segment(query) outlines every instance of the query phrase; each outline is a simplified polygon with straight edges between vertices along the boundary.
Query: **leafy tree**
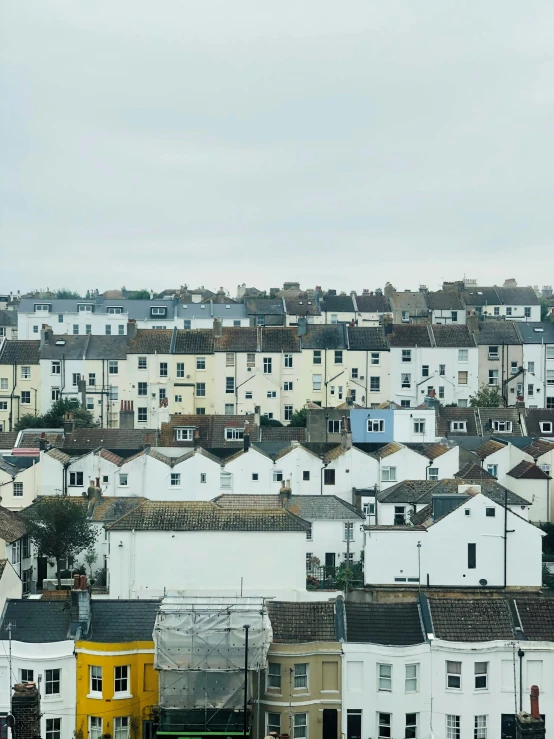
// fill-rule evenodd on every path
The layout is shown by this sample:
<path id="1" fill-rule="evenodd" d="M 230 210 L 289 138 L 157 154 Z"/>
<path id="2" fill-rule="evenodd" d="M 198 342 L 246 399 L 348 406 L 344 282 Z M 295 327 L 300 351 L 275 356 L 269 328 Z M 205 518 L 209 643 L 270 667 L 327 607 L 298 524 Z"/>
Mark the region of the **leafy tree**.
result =
<path id="1" fill-rule="evenodd" d="M 82 296 L 76 292 L 70 290 L 66 288 L 61 289 L 56 291 L 55 295 L 57 299 L 80 299 Z"/>
<path id="2" fill-rule="evenodd" d="M 131 291 L 127 291 L 126 296 L 127 299 L 140 300 L 146 300 L 150 299 L 150 291 L 144 289 L 141 290 Z"/>
<path id="3" fill-rule="evenodd" d="M 293 412 L 290 421 L 290 426 L 295 427 L 305 427 L 307 422 L 307 408 L 301 408 L 301 409 Z"/>
<path id="4" fill-rule="evenodd" d="M 281 422 L 275 419 L 270 419 L 264 416 L 260 416 L 260 424 L 261 426 L 265 426 L 282 427 L 283 425 Z"/>
<path id="5" fill-rule="evenodd" d="M 470 407 L 491 408 L 496 408 L 501 407 L 503 400 L 498 386 L 491 386 L 483 384 L 475 396 L 470 396 Z"/>
<path id="6" fill-rule="evenodd" d="M 540 322 L 548 322 L 551 320 L 550 315 L 550 308 L 548 302 L 545 298 L 540 298 L 541 315 Z"/>
<path id="7" fill-rule="evenodd" d="M 92 568 L 97 559 L 97 554 L 93 546 L 86 551 L 84 556 L 84 560 L 89 569 L 89 576 L 92 581 L 93 573 Z"/>
<path id="8" fill-rule="evenodd" d="M 546 536 L 543 537 L 542 542 L 542 548 L 543 554 L 554 554 L 554 524 L 547 522 L 540 525 L 540 528 L 545 532 Z"/>
<path id="9" fill-rule="evenodd" d="M 31 428 L 61 428 L 63 423 L 66 412 L 70 412 L 74 413 L 75 428 L 89 428 L 97 425 L 94 420 L 93 414 L 89 411 L 80 407 L 78 401 L 69 399 L 59 399 L 53 403 L 50 409 L 43 415 L 34 416 L 29 414 L 22 416 L 15 426 L 15 431 Z"/>
<path id="10" fill-rule="evenodd" d="M 66 496 L 50 498 L 44 498 L 23 511 L 21 515 L 25 517 L 29 536 L 40 555 L 56 559 L 56 574 L 58 582 L 58 589 L 61 589 L 61 560 L 75 557 L 84 550 L 90 549 L 95 543 L 98 533 L 87 518 L 87 508 L 80 499 L 73 499 Z"/>

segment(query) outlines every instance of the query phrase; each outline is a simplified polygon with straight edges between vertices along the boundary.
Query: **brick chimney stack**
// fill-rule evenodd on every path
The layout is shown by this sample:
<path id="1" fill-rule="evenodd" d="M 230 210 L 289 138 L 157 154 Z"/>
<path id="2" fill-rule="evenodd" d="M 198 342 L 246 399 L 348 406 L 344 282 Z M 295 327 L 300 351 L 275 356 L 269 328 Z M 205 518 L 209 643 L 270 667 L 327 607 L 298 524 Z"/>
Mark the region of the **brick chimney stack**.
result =
<path id="1" fill-rule="evenodd" d="M 13 686 L 13 694 L 11 698 L 11 710 L 13 717 L 14 724 L 13 735 L 18 739 L 40 739 L 40 695 L 35 683 L 29 683 L 27 684 L 17 684 Z"/>
<path id="2" fill-rule="evenodd" d="M 536 685 L 531 687 L 530 694 L 530 702 L 531 714 L 523 711 L 516 716 L 516 739 L 545 739 L 545 723 L 541 716 L 539 706 L 539 689 Z"/>

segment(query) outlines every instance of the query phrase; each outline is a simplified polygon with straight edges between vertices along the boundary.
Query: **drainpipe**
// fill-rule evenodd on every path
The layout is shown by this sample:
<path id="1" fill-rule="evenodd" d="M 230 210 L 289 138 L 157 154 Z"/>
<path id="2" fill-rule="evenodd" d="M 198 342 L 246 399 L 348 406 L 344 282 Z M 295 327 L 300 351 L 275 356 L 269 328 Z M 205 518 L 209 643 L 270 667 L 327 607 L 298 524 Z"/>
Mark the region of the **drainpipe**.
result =
<path id="1" fill-rule="evenodd" d="M 505 488 L 504 499 L 504 545 L 503 550 L 504 548 L 504 589 L 508 588 L 507 587 L 507 526 L 508 494 L 508 490 L 509 489 Z"/>
<path id="2" fill-rule="evenodd" d="M 324 471 L 327 467 L 329 463 L 330 462 L 325 462 L 322 458 L 322 467 L 320 473 L 320 495 L 323 495 L 323 481 Z"/>

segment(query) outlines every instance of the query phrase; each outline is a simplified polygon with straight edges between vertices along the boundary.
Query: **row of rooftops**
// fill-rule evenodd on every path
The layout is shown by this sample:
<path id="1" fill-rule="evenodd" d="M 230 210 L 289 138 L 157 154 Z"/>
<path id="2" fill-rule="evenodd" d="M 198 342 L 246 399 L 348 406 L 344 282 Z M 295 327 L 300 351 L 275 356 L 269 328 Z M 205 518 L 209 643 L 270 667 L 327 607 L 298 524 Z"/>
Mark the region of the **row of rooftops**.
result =
<path id="1" fill-rule="evenodd" d="M 388 285 L 385 289 L 385 294 L 389 295 L 394 310 L 409 312 L 411 317 L 424 316 L 433 311 L 454 311 L 491 306 L 520 306 L 527 307 L 539 305 L 540 300 L 533 287 L 465 286 L 461 283 L 455 283 L 434 293 L 426 290 L 398 292 Z"/>
<path id="2" fill-rule="evenodd" d="M 535 594 L 488 593 L 451 591 L 439 593 L 424 589 L 417 599 L 407 602 L 346 602 L 341 598 L 315 602 L 266 601 L 275 644 L 326 643 L 371 644 L 402 647 L 426 643 L 430 637 L 453 642 L 471 643 L 501 641 L 554 641 L 554 599 Z M 104 600 L 91 598 L 91 623 L 88 634 L 83 635 L 81 641 L 110 644 L 152 640 L 155 623 L 161 601 L 157 599 L 147 600 Z M 3 613 L 0 629 L 7 623 L 12 623 L 12 637 L 15 641 L 37 644 L 71 639 L 72 614 L 68 599 L 43 600 L 8 600 Z M 386 593 L 376 593 L 378 597 L 386 597 Z"/>
<path id="3" fill-rule="evenodd" d="M 207 355 L 219 352 L 299 352 L 307 350 L 388 351 L 392 348 L 414 347 L 440 348 L 470 348 L 493 345 L 554 344 L 554 323 L 521 323 L 506 321 L 488 321 L 480 324 L 480 330 L 472 333 L 467 325 L 442 324 L 426 325 L 409 324 L 389 325 L 385 327 L 360 327 L 347 324 L 308 324 L 300 329 L 296 327 L 224 327 L 208 329 L 136 329 L 136 323 L 130 323 L 128 335 L 86 335 L 54 334 L 51 329 L 44 331 L 42 340 L 4 340 L 0 353 L 0 364 L 38 364 L 41 359 L 91 360 L 124 359 L 130 354 L 178 354 Z"/>

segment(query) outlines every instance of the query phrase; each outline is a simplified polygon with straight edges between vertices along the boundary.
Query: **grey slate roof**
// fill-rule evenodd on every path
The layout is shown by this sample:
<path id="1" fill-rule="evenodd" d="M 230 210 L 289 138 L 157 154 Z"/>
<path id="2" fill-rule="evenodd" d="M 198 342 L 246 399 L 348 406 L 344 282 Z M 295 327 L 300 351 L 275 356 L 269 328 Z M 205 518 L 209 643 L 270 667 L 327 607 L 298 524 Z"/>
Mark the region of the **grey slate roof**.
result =
<path id="1" fill-rule="evenodd" d="M 415 292 L 406 291 L 402 292 L 394 292 L 391 298 L 392 307 L 397 311 L 408 311 L 411 317 L 417 316 L 422 317 L 426 316 L 428 312 L 428 308 L 425 295 L 420 292 Z"/>
<path id="2" fill-rule="evenodd" d="M 200 355 L 213 353 L 215 348 L 215 341 L 212 329 L 188 330 L 182 330 L 176 331 L 176 338 L 174 354 L 193 354 Z"/>
<path id="3" fill-rule="evenodd" d="M 283 299 L 246 299 L 246 310 L 249 315 L 284 315 Z"/>
<path id="4" fill-rule="evenodd" d="M 549 641 L 554 641 L 554 599 L 548 598 L 532 598 L 518 595 L 515 599 L 517 607 L 517 611 L 525 636 L 528 640 Z"/>
<path id="5" fill-rule="evenodd" d="M 475 598 L 428 598 L 429 602 L 435 637 L 446 640 L 465 642 L 505 639 L 509 640 L 515 637 L 507 599 L 501 598 L 496 598 L 487 593 L 487 597 Z"/>
<path id="6" fill-rule="evenodd" d="M 354 314 L 355 310 L 353 300 L 351 295 L 327 295 L 321 300 L 322 311 L 337 313 L 342 312 L 346 312 Z"/>
<path id="7" fill-rule="evenodd" d="M 476 410 L 472 408 L 446 407 L 440 407 L 437 419 L 437 435 L 441 437 L 454 436 L 482 436 L 481 429 L 476 414 Z M 450 425 L 452 421 L 466 421 L 467 432 L 452 431 Z"/>
<path id="8" fill-rule="evenodd" d="M 147 445 L 157 446 L 158 432 L 154 429 L 120 429 L 92 428 L 79 428 L 66 435 L 60 445 L 63 450 L 68 450 L 84 453 L 102 447 L 112 450 L 137 450 Z"/>
<path id="9" fill-rule="evenodd" d="M 286 310 L 288 315 L 302 316 L 305 315 L 317 316 L 321 315 L 321 310 L 316 300 L 311 298 L 301 297 L 299 298 L 285 298 Z"/>
<path id="10" fill-rule="evenodd" d="M 347 349 L 345 337 L 345 324 L 308 324 L 307 329 L 307 333 L 302 338 L 302 347 L 306 349 Z"/>
<path id="11" fill-rule="evenodd" d="M 135 641 L 152 641 L 155 622 L 160 600 L 144 600 L 140 599 L 128 600 L 114 600 L 92 599 L 91 604 L 92 624 L 88 637 L 82 641 L 106 643 L 123 643 Z"/>
<path id="12" fill-rule="evenodd" d="M 425 295 L 428 308 L 435 311 L 442 310 L 464 310 L 464 306 L 456 291 L 452 290 L 442 290 L 435 292 L 429 292 Z"/>
<path id="13" fill-rule="evenodd" d="M 335 606 L 333 602 L 287 602 L 268 600 L 267 606 L 273 632 L 273 643 L 283 643 L 330 642 L 337 641 L 335 622 Z"/>
<path id="14" fill-rule="evenodd" d="M 389 300 L 383 295 L 376 294 L 372 295 L 369 294 L 355 295 L 357 307 L 359 312 L 384 313 L 390 312 L 391 309 Z"/>
<path id="15" fill-rule="evenodd" d="M 475 286 L 462 291 L 462 299 L 466 306 L 472 306 L 502 305 L 501 297 L 499 296 L 495 287 L 485 287 Z"/>
<path id="16" fill-rule="evenodd" d="M 64 641 L 69 638 L 71 619 L 69 600 L 8 600 L 5 609 L 0 629 L 0 633 L 5 640 L 7 633 L 5 628 L 8 623 L 13 624 L 12 640 L 29 643 L 54 642 Z"/>
<path id="17" fill-rule="evenodd" d="M 491 422 L 498 421 L 510 421 L 512 424 L 512 431 L 507 436 L 523 436 L 517 408 L 511 407 L 509 408 L 479 408 L 478 413 L 480 418 L 482 431 L 483 434 L 497 434 Z M 501 437 L 504 437 L 503 432 Z"/>
<path id="18" fill-rule="evenodd" d="M 504 505 L 505 494 L 506 488 L 498 483 L 493 477 L 476 479 L 458 478 L 445 479 L 437 481 L 421 480 L 405 480 L 377 494 L 377 498 L 380 503 L 410 503 L 422 505 L 430 504 L 434 495 L 443 495 L 458 494 L 458 485 L 468 485 L 481 486 L 481 493 L 500 505 Z M 508 491 L 508 506 L 523 505 L 529 505 L 528 501 L 515 493 Z"/>
<path id="19" fill-rule="evenodd" d="M 229 302 L 221 304 L 210 301 L 204 303 L 185 303 L 178 306 L 177 313 L 178 317 L 182 319 L 207 318 L 236 319 L 245 319 L 247 316 L 246 308 L 244 303 Z"/>
<path id="20" fill-rule="evenodd" d="M 540 437 L 549 438 L 554 437 L 554 409 L 526 409 L 525 414 L 525 419 L 528 435 L 535 437 Z M 553 431 L 550 433 L 546 433 L 541 430 L 540 423 L 544 421 L 552 423 L 552 427 Z"/>
<path id="21" fill-rule="evenodd" d="M 44 343 L 40 353 L 40 360 L 59 360 L 63 358 L 67 360 L 79 360 L 83 359 L 96 360 L 122 360 L 126 359 L 129 342 L 128 336 L 110 335 L 64 335 L 54 335 Z"/>
<path id="22" fill-rule="evenodd" d="M 476 462 L 472 462 L 468 461 L 455 475 L 456 478 L 462 478 L 476 480 L 482 478 L 489 479 L 493 479 L 495 478 Z"/>
<path id="23" fill-rule="evenodd" d="M 504 305 L 523 306 L 531 306 L 540 304 L 540 300 L 531 286 L 514 287 L 497 287 L 496 291 Z"/>
<path id="24" fill-rule="evenodd" d="M 292 495 L 289 500 L 287 506 L 288 510 L 303 519 L 311 522 L 319 520 L 328 520 L 355 521 L 359 519 L 365 520 L 365 516 L 356 510 L 355 507 L 347 503 L 336 496 L 324 495 Z"/>
<path id="25" fill-rule="evenodd" d="M 17 318 L 17 312 L 13 310 L 7 310 L 3 309 L 5 310 L 0 310 L 0 325 L 5 326 L 17 326 L 18 321 Z"/>
<path id="26" fill-rule="evenodd" d="M 78 304 L 94 304 L 94 314 L 107 314 L 107 307 L 123 307 L 121 317 L 124 321 L 127 313 L 129 318 L 137 320 L 152 319 L 151 312 L 151 306 L 162 306 L 166 308 L 166 320 L 173 317 L 176 304 L 172 299 L 135 300 L 122 298 L 103 298 L 99 296 L 86 299 L 60 299 L 22 298 L 18 308 L 18 312 L 25 313 L 34 313 L 34 304 L 51 304 L 51 313 L 46 315 L 65 313 L 78 313 Z"/>
<path id="27" fill-rule="evenodd" d="M 172 334 L 172 330 L 150 329 L 137 329 L 136 338 L 128 340 L 128 350 L 129 354 L 169 354 L 170 350 Z"/>
<path id="28" fill-rule="evenodd" d="M 170 501 L 147 501 L 109 526 L 111 530 L 164 531 L 233 531 L 238 532 L 255 531 L 259 532 L 284 531 L 304 532 L 309 529 L 309 524 L 284 510 L 265 510 L 255 509 L 229 510 L 221 508 L 212 502 Z"/>
<path id="29" fill-rule="evenodd" d="M 523 343 L 530 344 L 554 344 L 554 323 L 550 322 L 538 323 L 540 322 L 518 322 L 517 329 L 522 339 Z"/>
<path id="30" fill-rule="evenodd" d="M 0 450 L 9 450 L 14 448 L 17 439 L 18 433 L 16 432 L 0 432 Z"/>
<path id="31" fill-rule="evenodd" d="M 301 348 L 297 330 L 293 327 L 223 327 L 222 336 L 214 340 L 214 350 L 228 352 L 299 352 Z"/>
<path id="32" fill-rule="evenodd" d="M 346 616 L 346 630 L 347 642 L 368 643 L 399 646 L 420 644 L 425 641 L 417 603 L 360 603 L 346 602 L 345 606 Z"/>
<path id="33" fill-rule="evenodd" d="M 347 329 L 350 351 L 389 351 L 389 346 L 384 331 L 382 327 L 352 327 L 348 326 Z"/>
<path id="34" fill-rule="evenodd" d="M 517 345 L 523 343 L 517 329 L 515 322 L 511 321 L 489 320 L 479 322 L 479 331 L 475 333 L 475 337 L 477 345 L 493 345 L 493 346 L 505 344 L 510 345 Z"/>
<path id="35" fill-rule="evenodd" d="M 260 430 L 261 442 L 275 442 L 277 441 L 288 442 L 292 441 L 307 442 L 307 432 L 306 427 L 299 427 L 285 426 L 281 427 L 267 426 L 260 426 Z"/>
<path id="36" fill-rule="evenodd" d="M 22 365 L 39 364 L 40 354 L 40 341 L 36 340 L 6 340 L 0 356 L 0 364 L 5 365 Z"/>

